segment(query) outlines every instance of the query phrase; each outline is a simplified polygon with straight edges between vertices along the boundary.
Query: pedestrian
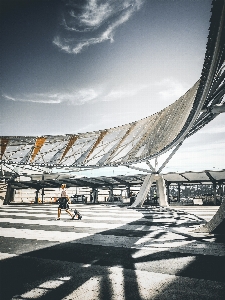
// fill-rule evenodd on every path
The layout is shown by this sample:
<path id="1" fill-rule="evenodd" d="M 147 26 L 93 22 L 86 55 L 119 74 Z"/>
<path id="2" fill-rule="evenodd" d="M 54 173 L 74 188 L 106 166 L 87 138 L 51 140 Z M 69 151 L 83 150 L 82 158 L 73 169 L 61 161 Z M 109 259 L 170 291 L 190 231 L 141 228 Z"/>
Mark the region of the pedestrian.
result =
<path id="1" fill-rule="evenodd" d="M 70 199 L 68 195 L 67 196 L 66 188 L 66 184 L 62 184 L 61 187 L 62 191 L 61 192 L 61 197 L 59 199 L 58 213 L 58 217 L 57 220 L 60 220 L 61 210 L 64 209 L 65 209 L 66 212 L 71 216 L 72 220 L 74 219 L 75 215 L 76 214 L 72 214 L 69 210 L 69 204 L 67 203 L 70 203 Z"/>

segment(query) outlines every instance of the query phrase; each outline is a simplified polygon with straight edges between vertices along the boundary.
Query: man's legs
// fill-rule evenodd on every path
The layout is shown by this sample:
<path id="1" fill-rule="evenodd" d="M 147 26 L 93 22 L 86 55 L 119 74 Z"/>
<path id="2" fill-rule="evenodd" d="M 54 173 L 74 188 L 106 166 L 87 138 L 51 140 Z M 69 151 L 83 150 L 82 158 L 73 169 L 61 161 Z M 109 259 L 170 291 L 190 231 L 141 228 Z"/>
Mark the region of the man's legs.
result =
<path id="1" fill-rule="evenodd" d="M 61 219 L 60 218 L 61 212 L 61 208 L 58 207 L 58 216 L 57 220 Z"/>
<path id="2" fill-rule="evenodd" d="M 73 219 L 75 216 L 75 214 L 72 214 L 67 208 L 66 211 Z"/>

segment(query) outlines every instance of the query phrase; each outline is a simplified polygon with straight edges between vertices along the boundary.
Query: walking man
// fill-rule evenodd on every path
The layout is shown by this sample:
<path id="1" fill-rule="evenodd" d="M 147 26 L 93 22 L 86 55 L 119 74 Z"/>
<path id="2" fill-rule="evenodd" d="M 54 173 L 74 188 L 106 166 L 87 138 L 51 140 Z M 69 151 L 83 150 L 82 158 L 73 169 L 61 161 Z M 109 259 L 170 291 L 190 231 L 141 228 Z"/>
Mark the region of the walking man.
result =
<path id="1" fill-rule="evenodd" d="M 76 214 L 72 214 L 69 210 L 69 204 L 67 203 L 70 203 L 70 199 L 68 195 L 67 196 L 66 188 L 66 184 L 62 184 L 61 187 L 62 191 L 61 192 L 61 196 L 59 200 L 58 212 L 58 216 L 57 220 L 60 220 L 61 210 L 64 209 L 65 209 L 66 212 L 71 216 L 72 220 L 74 219 L 75 215 Z"/>

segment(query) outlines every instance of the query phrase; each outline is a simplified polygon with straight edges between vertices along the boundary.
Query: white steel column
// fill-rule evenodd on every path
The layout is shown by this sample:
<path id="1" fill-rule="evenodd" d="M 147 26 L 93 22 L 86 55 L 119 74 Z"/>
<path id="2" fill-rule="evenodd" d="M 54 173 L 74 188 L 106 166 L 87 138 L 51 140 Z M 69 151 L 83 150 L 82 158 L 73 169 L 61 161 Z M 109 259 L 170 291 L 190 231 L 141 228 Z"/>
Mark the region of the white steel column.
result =
<path id="1" fill-rule="evenodd" d="M 166 190 L 165 181 L 162 175 L 155 175 L 156 184 L 157 188 L 157 192 L 159 197 L 158 200 L 159 198 L 159 205 L 165 207 L 169 206 L 168 203 L 167 199 Z"/>
<path id="2" fill-rule="evenodd" d="M 141 207 L 146 198 L 152 184 L 155 178 L 155 174 L 150 174 L 146 176 L 144 181 L 140 189 L 139 194 L 138 192 L 135 202 L 130 206 L 133 207 Z"/>
<path id="3" fill-rule="evenodd" d="M 168 203 L 166 194 L 166 190 L 165 181 L 162 175 L 156 174 L 150 174 L 146 176 L 144 181 L 137 196 L 135 202 L 130 206 L 133 207 L 141 207 L 146 199 L 148 193 L 153 182 L 156 181 L 157 191 L 159 198 L 159 205 L 165 207 L 169 206 Z"/>

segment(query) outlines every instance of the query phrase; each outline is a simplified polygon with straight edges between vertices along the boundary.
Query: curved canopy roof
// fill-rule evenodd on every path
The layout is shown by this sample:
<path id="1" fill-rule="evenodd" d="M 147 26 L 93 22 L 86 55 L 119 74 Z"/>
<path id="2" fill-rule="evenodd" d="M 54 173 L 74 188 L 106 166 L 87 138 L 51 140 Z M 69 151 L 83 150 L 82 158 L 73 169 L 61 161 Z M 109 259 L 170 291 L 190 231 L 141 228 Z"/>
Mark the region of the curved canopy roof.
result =
<path id="1" fill-rule="evenodd" d="M 117 127 L 93 132 L 53 136 L 43 136 L 39 137 L 27 136 L 5 136 L 0 138 L 0 159 L 1 163 L 5 164 L 53 166 L 81 167 L 127 165 L 147 160 L 156 157 L 183 142 L 183 140 L 197 131 L 217 116 L 220 112 L 224 110 L 225 76 L 225 66 L 224 62 L 225 54 L 225 2 L 214 0 L 204 63 L 201 78 L 181 97 L 171 105 L 159 112 L 146 118 L 132 123 Z"/>

